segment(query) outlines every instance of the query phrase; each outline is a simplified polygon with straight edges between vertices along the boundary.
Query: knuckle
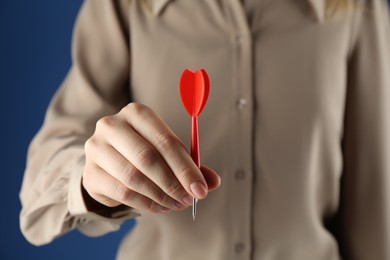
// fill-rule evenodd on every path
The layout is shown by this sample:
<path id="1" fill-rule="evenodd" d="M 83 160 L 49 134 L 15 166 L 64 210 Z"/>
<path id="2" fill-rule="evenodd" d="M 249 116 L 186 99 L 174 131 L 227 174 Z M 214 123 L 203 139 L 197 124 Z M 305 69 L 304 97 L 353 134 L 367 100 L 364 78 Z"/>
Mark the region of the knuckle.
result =
<path id="1" fill-rule="evenodd" d="M 168 132 L 167 132 L 160 134 L 156 139 L 156 143 L 159 148 L 164 151 L 169 150 L 175 149 L 177 147 L 178 141 L 176 137 L 172 134 Z"/>
<path id="2" fill-rule="evenodd" d="M 168 202 L 172 199 L 167 194 L 163 192 L 159 192 L 158 196 L 157 194 L 158 197 L 156 201 L 162 205 L 167 205 L 169 204 Z"/>
<path id="3" fill-rule="evenodd" d="M 147 210 L 152 212 L 157 213 L 159 212 L 161 208 L 158 204 L 151 200 L 149 200 L 149 202 L 147 204 Z"/>
<path id="4" fill-rule="evenodd" d="M 114 126 L 114 120 L 113 116 L 106 116 L 99 119 L 96 124 L 96 128 L 97 130 L 101 130 L 108 129 Z"/>
<path id="5" fill-rule="evenodd" d="M 139 103 L 134 102 L 132 103 L 131 103 L 124 108 L 124 112 L 126 113 L 133 114 L 144 114 L 147 109 L 147 107 L 146 106 Z"/>
<path id="6" fill-rule="evenodd" d="M 121 176 L 124 184 L 131 187 L 136 186 L 140 183 L 140 179 L 141 179 L 139 175 L 140 174 L 136 167 L 130 164 L 128 164 L 122 169 L 121 174 Z"/>
<path id="7" fill-rule="evenodd" d="M 93 149 L 98 146 L 97 145 L 98 141 L 97 141 L 96 137 L 93 136 L 86 140 L 86 141 L 84 145 L 84 149 L 85 151 L 89 151 Z"/>
<path id="8" fill-rule="evenodd" d="M 146 200 L 145 203 L 145 208 L 150 211 L 153 211 L 153 208 L 155 208 L 154 206 L 154 202 L 151 200 Z"/>
<path id="9" fill-rule="evenodd" d="M 182 168 L 179 172 L 178 171 L 176 175 L 179 180 L 186 181 L 190 181 L 195 174 L 194 170 L 192 168 L 188 167 L 186 168 Z"/>
<path id="10" fill-rule="evenodd" d="M 166 191 L 168 195 L 169 194 L 172 197 L 179 197 L 176 195 L 178 195 L 183 192 L 182 185 L 178 182 L 176 181 L 172 183 L 167 187 Z"/>
<path id="11" fill-rule="evenodd" d="M 125 186 L 120 184 L 116 186 L 115 190 L 116 196 L 118 199 L 118 201 L 125 202 L 123 201 L 128 201 L 130 196 L 131 196 L 132 191 Z"/>
<path id="12" fill-rule="evenodd" d="M 135 123 L 136 124 L 142 123 L 142 122 L 146 121 L 155 120 L 156 119 L 156 115 L 152 109 L 145 105 L 138 103 L 130 103 L 129 105 L 125 107 L 123 113 L 127 115 L 126 116 L 131 124 Z"/>
<path id="13" fill-rule="evenodd" d="M 146 147 L 138 152 L 135 157 L 137 162 L 140 167 L 149 167 L 154 164 L 159 160 L 159 156 L 157 152 L 154 148 L 150 147 Z"/>

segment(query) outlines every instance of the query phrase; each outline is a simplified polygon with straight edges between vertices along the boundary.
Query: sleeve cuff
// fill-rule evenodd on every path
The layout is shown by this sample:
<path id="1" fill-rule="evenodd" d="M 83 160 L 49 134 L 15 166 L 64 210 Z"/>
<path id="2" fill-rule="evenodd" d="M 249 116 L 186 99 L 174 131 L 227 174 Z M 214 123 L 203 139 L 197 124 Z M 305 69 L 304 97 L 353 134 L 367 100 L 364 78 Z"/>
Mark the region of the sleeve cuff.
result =
<path id="1" fill-rule="evenodd" d="M 88 211 L 83 198 L 81 186 L 83 168 L 85 163 L 84 158 L 80 158 L 76 163 L 70 177 L 68 191 L 68 209 L 71 216 L 75 217 L 78 223 L 77 228 L 83 233 L 90 236 L 99 236 L 109 232 L 118 230 L 123 222 L 131 218 L 139 217 L 141 215 L 136 210 L 129 208 L 113 212 L 109 217 L 105 217 L 90 211 Z"/>

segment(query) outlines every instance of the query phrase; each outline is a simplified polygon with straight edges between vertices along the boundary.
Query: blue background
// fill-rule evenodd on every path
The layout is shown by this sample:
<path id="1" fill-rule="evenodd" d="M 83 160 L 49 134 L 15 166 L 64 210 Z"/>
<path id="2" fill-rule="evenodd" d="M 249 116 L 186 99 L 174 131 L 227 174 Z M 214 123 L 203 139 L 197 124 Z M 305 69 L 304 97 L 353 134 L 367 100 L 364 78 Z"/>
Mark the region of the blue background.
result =
<path id="1" fill-rule="evenodd" d="M 8 1 L 0 0 L 0 93 L 1 147 L 1 184 L 0 193 L 1 203 L 0 228 L 0 260 L 37 259 L 43 260 L 48 259 L 114 259 L 117 248 L 121 239 L 134 223 L 130 221 L 123 225 L 121 231 L 109 234 L 100 238 L 90 239 L 74 231 L 46 246 L 36 247 L 29 244 L 20 233 L 19 226 L 19 220 L 20 204 L 18 196 L 25 166 L 27 147 L 31 139 L 41 125 L 45 110 L 51 97 L 62 81 L 70 66 L 70 51 L 71 35 L 75 19 L 82 0 L 64 1 L 43 0 L 39 1 L 16 0 Z"/>
<path id="2" fill-rule="evenodd" d="M 50 99 L 64 78 L 70 66 L 70 55 L 71 35 L 75 19 L 82 0 L 62 1 L 42 0 L 38 1 L 16 0 L 0 1 L 0 81 L 1 149 L 1 181 L 0 196 L 1 200 L 0 231 L 0 260 L 39 259 L 39 260 L 52 259 L 60 260 L 65 259 L 114 259 L 116 251 L 122 237 L 132 227 L 133 221 L 127 222 L 120 231 L 95 239 L 87 238 L 76 230 L 46 246 L 36 247 L 28 243 L 21 234 L 19 227 L 20 202 L 18 196 L 25 166 L 27 147 L 31 139 L 41 125 L 45 111 Z"/>

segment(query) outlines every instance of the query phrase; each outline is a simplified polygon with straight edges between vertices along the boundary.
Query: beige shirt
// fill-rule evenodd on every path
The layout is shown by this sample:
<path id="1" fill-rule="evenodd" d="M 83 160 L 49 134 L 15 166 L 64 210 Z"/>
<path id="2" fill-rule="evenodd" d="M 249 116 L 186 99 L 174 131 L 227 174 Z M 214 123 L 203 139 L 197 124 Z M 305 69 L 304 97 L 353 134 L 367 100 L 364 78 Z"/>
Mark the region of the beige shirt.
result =
<path id="1" fill-rule="evenodd" d="M 348 8 L 327 18 L 323 0 L 246 0 L 243 5 L 239 0 L 112 0 L 86 0 L 78 18 L 74 33 L 72 68 L 50 104 L 44 124 L 30 146 L 26 171 L 20 195 L 23 208 L 20 215 L 21 231 L 30 242 L 37 245 L 45 244 L 76 227 L 87 235 L 95 236 L 116 230 L 125 219 L 137 216 L 137 226 L 125 237 L 118 253 L 118 259 L 206 260 L 247 259 L 282 260 L 386 260 L 390 259 L 390 69 L 390 28 L 388 7 L 385 0 L 364 0 L 353 10 Z M 104 115 L 113 114 L 131 101 L 141 102 L 158 112 L 184 143 L 189 144 L 190 120 L 181 104 L 178 92 L 179 77 L 185 68 L 205 68 L 210 75 L 211 89 L 209 101 L 199 120 L 201 161 L 221 174 L 222 186 L 198 204 L 198 217 L 193 223 L 190 209 L 164 215 L 126 210 L 106 218 L 88 211 L 83 201 L 80 186 L 84 162 L 84 141 L 93 134 L 96 121 Z"/>

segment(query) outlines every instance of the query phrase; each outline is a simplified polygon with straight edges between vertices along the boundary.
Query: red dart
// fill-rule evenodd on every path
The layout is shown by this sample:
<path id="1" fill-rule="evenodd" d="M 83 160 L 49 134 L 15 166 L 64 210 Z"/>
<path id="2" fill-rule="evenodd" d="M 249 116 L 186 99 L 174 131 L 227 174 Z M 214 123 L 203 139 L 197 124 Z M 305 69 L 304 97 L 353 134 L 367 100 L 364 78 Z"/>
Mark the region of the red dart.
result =
<path id="1" fill-rule="evenodd" d="M 195 73 L 188 69 L 186 69 L 182 74 L 180 81 L 180 88 L 179 86 L 181 100 L 186 110 L 192 119 L 191 136 L 191 147 L 190 149 L 192 158 L 199 168 L 201 167 L 200 158 L 199 148 L 198 121 L 198 117 L 201 113 L 206 104 L 209 95 L 210 89 L 210 84 L 208 75 L 204 69 L 197 70 Z M 194 220 L 196 215 L 196 203 L 197 201 L 194 197 L 193 202 L 193 210 L 192 214 Z"/>

